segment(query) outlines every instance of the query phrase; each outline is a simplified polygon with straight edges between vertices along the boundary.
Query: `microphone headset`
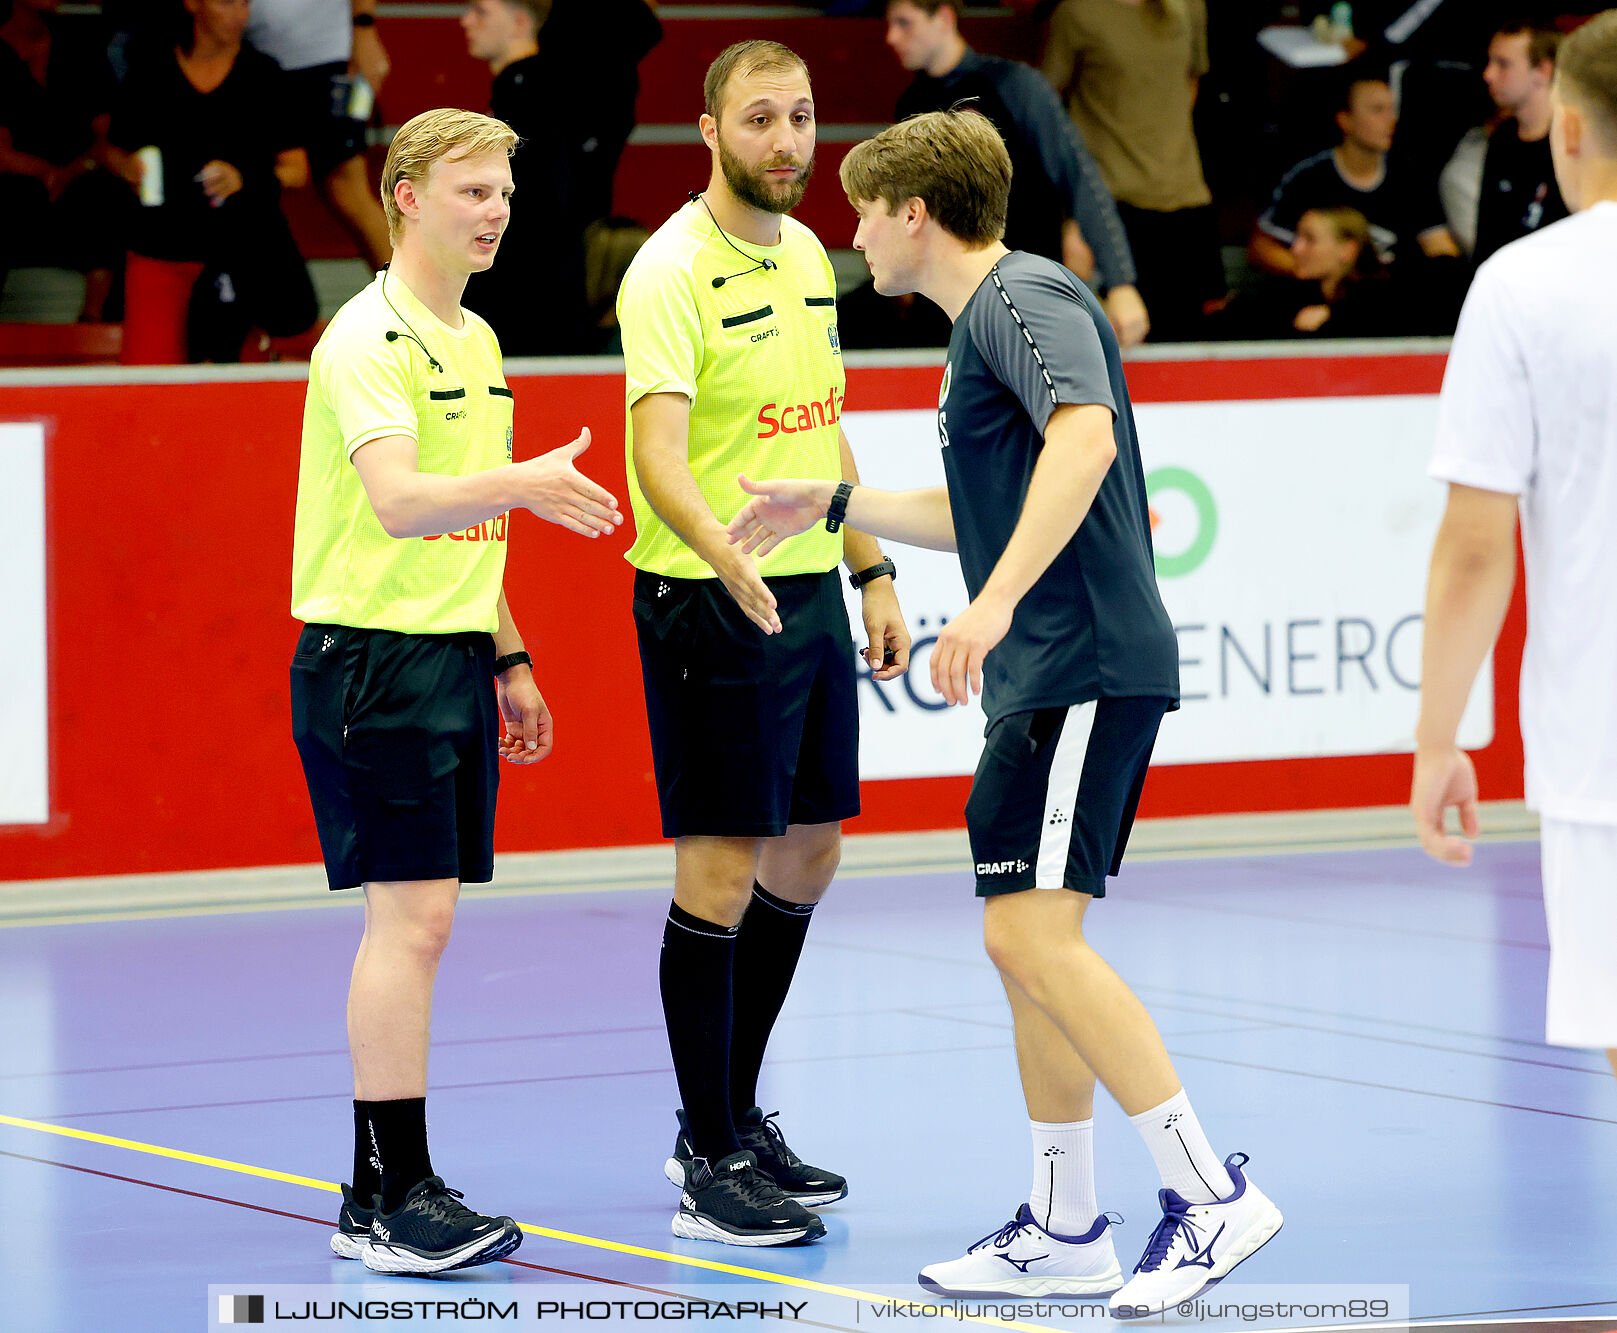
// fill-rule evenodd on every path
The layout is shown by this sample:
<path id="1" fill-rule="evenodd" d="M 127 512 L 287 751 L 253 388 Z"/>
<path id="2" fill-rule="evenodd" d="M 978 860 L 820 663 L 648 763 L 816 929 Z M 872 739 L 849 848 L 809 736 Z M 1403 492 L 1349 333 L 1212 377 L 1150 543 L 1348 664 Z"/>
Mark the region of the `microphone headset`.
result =
<path id="1" fill-rule="evenodd" d="M 382 293 L 385 302 L 409 332 L 402 334 L 395 330 L 385 331 L 386 342 L 393 343 L 402 337 L 415 343 L 423 352 L 431 369 L 438 373 L 443 373 L 443 366 L 433 355 L 388 297 L 386 290 L 387 270 L 385 266 L 382 281 Z"/>
<path id="2" fill-rule="evenodd" d="M 717 221 L 703 195 L 694 191 L 688 191 L 688 197 L 692 203 L 700 202 L 708 213 L 716 230 L 729 246 L 744 258 L 751 260 L 755 258 L 735 244 Z M 738 274 L 715 276 L 711 284 L 714 289 L 722 288 L 726 282 L 745 276 L 760 270 L 775 271 L 778 267 L 773 260 L 767 258 L 755 263 L 752 267 Z"/>

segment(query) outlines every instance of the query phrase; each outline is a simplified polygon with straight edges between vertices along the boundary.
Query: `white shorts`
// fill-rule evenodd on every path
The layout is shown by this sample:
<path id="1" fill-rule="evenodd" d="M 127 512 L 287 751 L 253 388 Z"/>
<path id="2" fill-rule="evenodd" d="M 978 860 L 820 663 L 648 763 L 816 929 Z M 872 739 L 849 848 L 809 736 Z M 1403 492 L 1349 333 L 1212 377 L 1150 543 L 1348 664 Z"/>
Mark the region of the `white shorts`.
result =
<path id="1" fill-rule="evenodd" d="M 1542 819 L 1541 842 L 1544 894 L 1550 949 L 1546 1028 L 1546 1041 L 1557 1046 L 1617 1049 L 1617 826 Z"/>

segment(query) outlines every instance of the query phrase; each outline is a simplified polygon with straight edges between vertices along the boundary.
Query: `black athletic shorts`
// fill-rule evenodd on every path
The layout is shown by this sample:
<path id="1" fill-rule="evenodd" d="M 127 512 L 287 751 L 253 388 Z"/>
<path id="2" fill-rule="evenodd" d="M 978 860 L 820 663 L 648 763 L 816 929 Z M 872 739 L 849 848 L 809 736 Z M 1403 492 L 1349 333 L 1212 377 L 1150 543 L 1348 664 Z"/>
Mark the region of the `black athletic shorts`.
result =
<path id="1" fill-rule="evenodd" d="M 787 826 L 836 822 L 858 815 L 858 717 L 855 652 L 838 577 L 835 571 L 767 579 L 784 631 L 770 636 L 748 619 L 718 579 L 681 580 L 637 570 L 633 601 L 664 836 L 772 837 L 784 834 Z"/>
<path id="2" fill-rule="evenodd" d="M 1068 888 L 1103 898 L 1107 875 L 1117 875 L 1132 826 L 1160 722 L 1171 701 L 1152 697 L 1122 697 L 1006 715 L 990 727 L 965 811 L 979 897 L 1032 889 Z"/>
<path id="3" fill-rule="evenodd" d="M 312 180 L 317 185 L 340 164 L 366 151 L 366 125 L 347 114 L 353 85 L 346 63 L 338 62 L 288 72 L 286 78 L 290 93 L 289 105 L 296 117 L 309 158 Z"/>
<path id="4" fill-rule="evenodd" d="M 450 879 L 476 883 L 491 880 L 498 767 L 499 718 L 492 669 L 492 637 L 485 633 L 418 635 L 310 623 L 302 629 L 291 665 L 293 734 L 304 768 L 330 888 L 337 891 L 366 883 Z"/>

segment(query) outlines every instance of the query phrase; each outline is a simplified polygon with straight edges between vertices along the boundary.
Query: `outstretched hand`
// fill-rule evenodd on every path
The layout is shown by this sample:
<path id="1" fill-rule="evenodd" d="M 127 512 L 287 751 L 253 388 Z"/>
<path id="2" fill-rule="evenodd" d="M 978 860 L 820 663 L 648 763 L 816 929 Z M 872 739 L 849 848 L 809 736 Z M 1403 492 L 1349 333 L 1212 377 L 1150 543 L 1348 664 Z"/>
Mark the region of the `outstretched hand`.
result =
<path id="1" fill-rule="evenodd" d="M 738 481 L 740 488 L 754 498 L 746 503 L 726 527 L 731 544 L 741 544 L 743 553 L 765 556 L 787 538 L 805 532 L 826 516 L 836 483 L 810 480 L 782 480 L 755 482 L 740 474 Z"/>
<path id="2" fill-rule="evenodd" d="M 516 466 L 522 473 L 523 504 L 539 517 L 590 538 L 611 534 L 623 520 L 616 498 L 578 470 L 574 461 L 591 446 L 591 431 L 585 426 L 575 440 Z"/>

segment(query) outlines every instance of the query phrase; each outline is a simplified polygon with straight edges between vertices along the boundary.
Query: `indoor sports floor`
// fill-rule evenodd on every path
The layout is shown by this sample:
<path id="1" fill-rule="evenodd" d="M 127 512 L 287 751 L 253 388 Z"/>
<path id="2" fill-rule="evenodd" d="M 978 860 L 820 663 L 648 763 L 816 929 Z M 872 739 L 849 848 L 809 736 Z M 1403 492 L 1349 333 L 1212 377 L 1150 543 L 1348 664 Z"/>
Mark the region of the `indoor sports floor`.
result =
<path id="1" fill-rule="evenodd" d="M 676 1196 L 660 1170 L 676 1126 L 655 972 L 667 887 L 467 893 L 439 980 L 429 1103 L 435 1167 L 481 1211 L 508 1212 L 531 1229 L 515 1259 L 436 1282 L 377 1278 L 326 1250 L 352 1129 L 342 1007 L 359 922 L 357 897 L 305 907 L 21 924 L 0 930 L 0 1327 L 17 1333 L 208 1328 L 208 1288 L 369 1282 L 408 1293 L 586 1283 L 603 1292 L 716 1292 L 756 1301 L 818 1290 L 912 1294 L 915 1271 L 998 1228 L 1026 1196 L 1027 1146 L 1005 1004 L 982 953 L 967 873 L 932 862 L 851 869 L 822 906 L 764 1073 L 764 1099 L 803 1156 L 849 1175 L 851 1197 L 825 1211 L 830 1235 L 813 1247 L 751 1250 L 674 1240 L 668 1227 Z M 1250 1174 L 1285 1212 L 1285 1229 L 1225 1285 L 1405 1284 L 1415 1318 L 1617 1318 L 1617 1087 L 1602 1056 L 1541 1044 L 1546 943 L 1533 841 L 1483 845 L 1469 874 L 1442 869 L 1409 848 L 1141 856 L 1090 913 L 1092 939 L 1150 1006 L 1216 1148 L 1251 1153 Z M 1158 1218 L 1152 1162 L 1115 1105 L 1102 1098 L 1096 1125 L 1101 1204 L 1127 1219 L 1116 1235 L 1127 1270 Z"/>

